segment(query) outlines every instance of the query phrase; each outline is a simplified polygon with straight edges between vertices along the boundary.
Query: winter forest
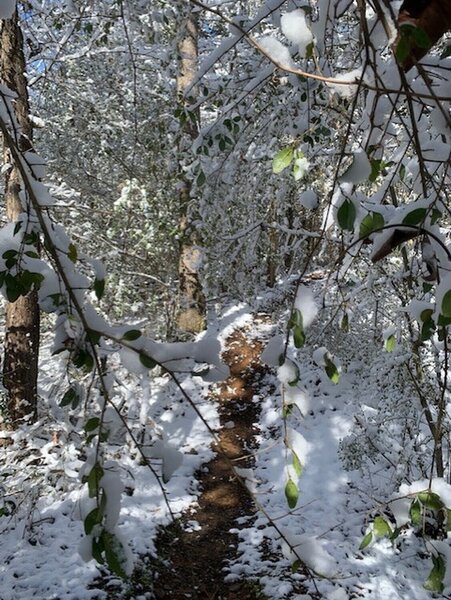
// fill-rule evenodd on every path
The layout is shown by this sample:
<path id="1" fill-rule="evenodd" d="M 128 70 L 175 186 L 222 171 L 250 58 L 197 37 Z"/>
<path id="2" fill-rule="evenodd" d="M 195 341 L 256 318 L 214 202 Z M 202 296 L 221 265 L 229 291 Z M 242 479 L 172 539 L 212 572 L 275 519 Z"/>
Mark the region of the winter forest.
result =
<path id="1" fill-rule="evenodd" d="M 450 195 L 451 135 L 451 3 L 439 0 L 0 0 L 0 286 L 1 296 L 0 439 L 0 599 L 5 600 L 285 600 L 423 600 L 451 597 L 451 218 Z"/>

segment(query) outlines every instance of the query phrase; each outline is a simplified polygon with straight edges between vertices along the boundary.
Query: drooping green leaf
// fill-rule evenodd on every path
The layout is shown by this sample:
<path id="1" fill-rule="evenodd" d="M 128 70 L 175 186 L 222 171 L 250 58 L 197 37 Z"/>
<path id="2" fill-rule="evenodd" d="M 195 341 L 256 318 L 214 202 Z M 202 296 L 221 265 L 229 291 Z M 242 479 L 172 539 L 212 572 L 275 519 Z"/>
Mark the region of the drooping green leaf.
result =
<path id="1" fill-rule="evenodd" d="M 421 504 L 430 510 L 436 511 L 440 510 L 444 508 L 444 504 L 439 495 L 429 490 L 425 490 L 427 491 L 420 492 L 416 495 L 417 499 L 421 502 Z"/>
<path id="2" fill-rule="evenodd" d="M 287 482 L 285 489 L 285 494 L 289 508 L 293 509 L 296 507 L 299 496 L 298 488 L 295 482 L 290 478 Z"/>
<path id="3" fill-rule="evenodd" d="M 420 27 L 415 27 L 412 32 L 413 39 L 416 45 L 421 48 L 428 49 L 433 45 L 430 38 L 426 31 Z"/>
<path id="4" fill-rule="evenodd" d="M 373 540 L 373 532 L 371 531 L 369 531 L 363 538 L 361 543 L 359 547 L 359 550 L 363 550 L 370 545 L 370 544 Z"/>
<path id="5" fill-rule="evenodd" d="M 100 564 L 104 564 L 103 554 L 105 550 L 104 542 L 102 536 L 100 536 L 92 539 L 92 555 L 95 560 Z"/>
<path id="6" fill-rule="evenodd" d="M 416 208 L 407 214 L 403 219 L 402 223 L 406 225 L 418 225 L 423 222 L 426 216 L 426 208 Z"/>
<path id="7" fill-rule="evenodd" d="M 438 593 L 442 593 L 444 589 L 444 585 L 443 581 L 445 576 L 446 570 L 446 564 L 444 558 L 440 554 L 436 556 L 432 555 L 433 567 L 427 579 L 424 584 L 424 588 L 429 591 Z"/>
<path id="8" fill-rule="evenodd" d="M 74 263 L 78 262 L 77 261 L 78 255 L 76 246 L 72 243 L 70 243 L 68 247 L 67 254 L 68 258 Z"/>
<path id="9" fill-rule="evenodd" d="M 295 472 L 298 477 L 300 477 L 302 472 L 302 464 L 299 459 L 296 453 L 292 450 L 293 466 Z"/>
<path id="10" fill-rule="evenodd" d="M 295 308 L 292 311 L 290 318 L 288 322 L 288 328 L 291 329 L 296 326 L 300 326 L 302 329 L 303 325 L 303 321 L 302 314 L 299 310 Z"/>
<path id="11" fill-rule="evenodd" d="M 99 483 L 102 478 L 104 474 L 104 470 L 98 462 L 92 468 L 88 476 L 87 480 L 89 497 L 93 498 L 98 494 L 99 488 Z"/>
<path id="12" fill-rule="evenodd" d="M 376 212 L 372 212 L 365 216 L 360 225 L 359 236 L 361 239 L 368 237 L 372 233 L 383 228 L 385 223 L 382 214 Z"/>
<path id="13" fill-rule="evenodd" d="M 448 290 L 444 295 L 442 301 L 441 309 L 441 313 L 447 318 L 451 318 L 451 290 Z"/>
<path id="14" fill-rule="evenodd" d="M 356 216 L 356 209 L 352 201 L 346 198 L 339 208 L 337 212 L 337 220 L 340 227 L 344 230 L 352 231 L 354 227 L 354 224 Z"/>
<path id="15" fill-rule="evenodd" d="M 396 50 L 395 55 L 397 60 L 401 65 L 405 62 L 409 55 L 411 51 L 412 47 L 412 43 L 409 37 L 404 35 L 400 37 L 396 46 Z"/>
<path id="16" fill-rule="evenodd" d="M 88 420 L 84 426 L 84 431 L 89 432 L 93 431 L 99 427 L 100 423 L 100 419 L 97 417 L 93 417 L 89 419 Z"/>
<path id="17" fill-rule="evenodd" d="M 371 183 L 375 182 L 377 178 L 381 171 L 383 164 L 384 164 L 382 159 L 370 159 L 371 168 L 371 172 L 368 179 Z"/>
<path id="18" fill-rule="evenodd" d="M 381 537 L 390 536 L 392 532 L 392 529 L 388 522 L 381 516 L 377 516 L 374 520 L 373 526 L 373 530 L 376 536 Z"/>
<path id="19" fill-rule="evenodd" d="M 78 405 L 80 400 L 77 389 L 74 387 L 70 387 L 65 393 L 62 398 L 60 402 L 60 407 L 64 407 L 70 404 L 72 405 L 72 409 L 76 408 Z"/>
<path id="20" fill-rule="evenodd" d="M 157 364 L 155 360 L 143 352 L 140 352 L 139 355 L 140 362 L 141 362 L 143 366 L 149 369 L 153 369 Z"/>
<path id="21" fill-rule="evenodd" d="M 74 353 L 72 357 L 72 361 L 75 367 L 80 368 L 85 364 L 86 354 L 85 350 L 78 348 Z"/>
<path id="22" fill-rule="evenodd" d="M 305 343 L 305 334 L 301 326 L 297 325 L 293 328 L 293 339 L 295 347 L 299 349 L 303 347 Z"/>
<path id="23" fill-rule="evenodd" d="M 385 341 L 384 347 L 387 352 L 393 352 L 396 346 L 396 336 L 394 335 L 390 335 Z"/>
<path id="24" fill-rule="evenodd" d="M 420 319 L 422 322 L 426 322 L 427 321 L 431 318 L 434 311 L 433 310 L 428 308 L 423 310 L 420 315 Z"/>
<path id="25" fill-rule="evenodd" d="M 103 279 L 95 279 L 94 284 L 94 291 L 98 300 L 101 300 L 104 294 L 105 288 L 105 280 Z"/>
<path id="26" fill-rule="evenodd" d="M 420 335 L 420 340 L 422 341 L 426 341 L 430 339 L 433 335 L 436 329 L 436 325 L 433 319 L 431 318 L 430 318 L 422 324 Z"/>
<path id="27" fill-rule="evenodd" d="M 414 527 L 417 527 L 421 525 L 422 517 L 422 508 L 420 502 L 415 498 L 412 502 L 410 506 L 409 513 L 411 522 Z"/>
<path id="28" fill-rule="evenodd" d="M 87 330 L 86 335 L 87 339 L 93 344 L 98 344 L 100 340 L 101 336 L 101 333 L 97 331 L 93 330 Z"/>
<path id="29" fill-rule="evenodd" d="M 133 341 L 137 339 L 142 336 L 142 335 L 141 331 L 137 330 L 129 330 L 123 334 L 122 339 L 126 341 Z"/>
<path id="30" fill-rule="evenodd" d="M 110 571 L 123 579 L 127 579 L 127 575 L 125 570 L 126 562 L 126 555 L 122 544 L 118 538 L 113 534 L 105 530 L 102 533 L 105 551 L 105 558 Z"/>
<path id="31" fill-rule="evenodd" d="M 291 571 L 292 573 L 296 573 L 302 565 L 302 562 L 298 559 L 294 561 L 291 566 Z"/>
<path id="32" fill-rule="evenodd" d="M 325 371 L 330 380 L 335 384 L 338 384 L 340 379 L 340 374 L 336 366 L 331 359 L 327 356 L 326 355 L 324 359 L 325 361 Z"/>
<path id="33" fill-rule="evenodd" d="M 294 150 L 292 146 L 288 146 L 277 153 L 273 159 L 272 166 L 273 173 L 277 174 L 281 172 L 290 165 L 293 159 L 294 155 Z"/>
<path id="34" fill-rule="evenodd" d="M 85 534 L 88 535 L 91 533 L 94 527 L 102 522 L 102 514 L 99 507 L 95 507 L 86 517 L 84 521 L 84 526 Z"/>

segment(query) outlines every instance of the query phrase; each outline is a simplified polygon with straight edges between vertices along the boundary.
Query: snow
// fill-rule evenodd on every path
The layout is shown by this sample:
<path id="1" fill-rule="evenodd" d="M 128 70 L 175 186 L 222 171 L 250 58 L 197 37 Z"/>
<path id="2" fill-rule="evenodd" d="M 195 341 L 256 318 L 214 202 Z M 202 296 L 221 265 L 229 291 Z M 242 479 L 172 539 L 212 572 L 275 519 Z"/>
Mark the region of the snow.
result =
<path id="1" fill-rule="evenodd" d="M 294 304 L 294 308 L 300 311 L 302 315 L 302 323 L 304 328 L 308 328 L 314 321 L 318 313 L 318 308 L 312 291 L 307 285 L 299 285 Z"/>
<path id="2" fill-rule="evenodd" d="M 306 54 L 306 49 L 313 41 L 313 35 L 306 22 L 305 11 L 298 9 L 284 14 L 281 18 L 281 28 L 283 33 L 290 42 L 298 47 L 300 56 L 304 57 Z"/>
<path id="3" fill-rule="evenodd" d="M 259 43 L 264 52 L 268 55 L 269 58 L 283 68 L 284 67 L 291 68 L 293 65 L 289 49 L 285 46 L 278 40 L 271 36 L 266 36 L 259 39 Z"/>
<path id="4" fill-rule="evenodd" d="M 347 183 L 357 184 L 363 182 L 367 180 L 371 172 L 371 165 L 366 154 L 364 150 L 360 150 L 355 152 L 353 156 L 353 160 L 351 165 L 341 177 L 340 181 Z"/>
<path id="5" fill-rule="evenodd" d="M 285 339 L 283 335 L 273 335 L 270 339 L 265 348 L 261 356 L 262 362 L 270 366 L 279 366 L 279 358 L 283 352 Z"/>
<path id="6" fill-rule="evenodd" d="M 299 203 L 305 208 L 310 209 L 314 209 L 318 207 L 319 202 L 317 194 L 312 190 L 306 190 L 300 194 L 299 199 Z"/>
<path id="7" fill-rule="evenodd" d="M 334 93 L 344 98 L 352 98 L 357 91 L 357 83 L 353 84 L 351 83 L 347 85 L 346 84 L 329 82 L 328 81 L 327 85 L 331 90 Z M 362 75 L 362 68 L 356 68 L 351 71 L 338 74 L 334 75 L 334 79 L 340 82 L 351 82 L 355 81 L 357 82 L 361 79 Z"/>
<path id="8" fill-rule="evenodd" d="M 299 371 L 297 366 L 294 362 L 289 359 L 286 359 L 283 365 L 280 366 L 277 371 L 277 376 L 280 383 L 285 384 L 289 384 L 297 380 Z"/>
<path id="9" fill-rule="evenodd" d="M 11 18 L 14 12 L 16 4 L 16 0 L 0 0 L 0 19 L 7 19 Z"/>

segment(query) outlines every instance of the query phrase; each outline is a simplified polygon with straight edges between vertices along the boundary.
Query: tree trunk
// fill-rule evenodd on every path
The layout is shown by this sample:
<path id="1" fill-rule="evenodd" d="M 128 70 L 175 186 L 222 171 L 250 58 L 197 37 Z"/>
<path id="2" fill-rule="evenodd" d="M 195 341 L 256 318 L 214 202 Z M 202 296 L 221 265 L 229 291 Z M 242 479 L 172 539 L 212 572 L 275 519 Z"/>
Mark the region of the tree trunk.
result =
<path id="1" fill-rule="evenodd" d="M 3 384 L 7 392 L 8 421 L 14 427 L 23 417 L 36 418 L 39 338 L 39 310 L 36 292 L 32 292 L 12 303 L 8 303 L 6 309 L 5 340 L 3 372 Z M 16 12 L 11 19 L 0 21 L 0 76 L 3 83 L 18 95 L 15 101 L 16 117 L 21 128 L 20 149 L 24 151 L 31 148 L 32 128 L 30 120 L 22 34 Z M 11 167 L 5 174 L 5 192 L 6 214 L 9 221 L 17 221 L 18 217 L 23 211 L 19 195 L 21 188 L 19 173 L 15 167 Z M 4 159 L 6 164 L 12 164 L 12 159 L 7 150 L 4 150 Z"/>
<path id="2" fill-rule="evenodd" d="M 183 2 L 182 7 L 186 13 L 182 20 L 183 31 L 178 45 L 179 65 L 177 83 L 178 104 L 182 115 L 180 122 L 180 142 L 179 153 L 182 157 L 179 167 L 180 179 L 179 201 L 180 205 L 180 243 L 179 274 L 179 302 L 178 327 L 181 331 L 195 333 L 199 332 L 205 328 L 205 318 L 206 306 L 199 275 L 199 266 L 201 255 L 197 233 L 192 224 L 191 182 L 184 172 L 183 158 L 189 155 L 191 143 L 198 136 L 198 111 L 189 113 L 190 106 L 194 104 L 197 96 L 197 90 L 193 85 L 196 77 L 198 53 L 198 27 L 197 20 L 187 3 Z"/>

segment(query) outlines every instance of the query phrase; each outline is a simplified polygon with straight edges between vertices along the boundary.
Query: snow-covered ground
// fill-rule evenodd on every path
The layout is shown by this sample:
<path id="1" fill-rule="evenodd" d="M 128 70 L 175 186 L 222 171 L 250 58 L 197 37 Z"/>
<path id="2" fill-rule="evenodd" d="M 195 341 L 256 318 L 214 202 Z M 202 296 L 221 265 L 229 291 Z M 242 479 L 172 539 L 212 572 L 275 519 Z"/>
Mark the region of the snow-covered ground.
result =
<path id="1" fill-rule="evenodd" d="M 343 364 L 340 381 L 335 385 L 312 359 L 316 333 L 301 351 L 289 350 L 300 369 L 300 382 L 289 393 L 299 397 L 291 415 L 283 423 L 281 387 L 274 368 L 253 399 L 262 408 L 255 470 L 244 473 L 263 511 L 254 518 L 242 517 L 236 530 L 240 540 L 239 555 L 229 566 L 228 581 L 241 577 L 257 578 L 268 598 L 306 600 L 316 591 L 329 600 L 368 598 L 376 600 L 426 600 L 432 595 L 422 587 L 433 565 L 423 540 L 406 527 L 392 544 L 386 536 L 377 539 L 362 551 L 358 548 L 377 514 L 395 523 L 387 505 L 399 492 L 399 486 L 421 476 L 421 468 L 416 464 L 406 464 L 408 437 L 403 437 L 410 421 L 418 418 L 419 409 L 402 374 L 402 354 L 394 352 L 389 359 L 372 339 L 345 333 L 331 340 L 332 349 Z M 12 446 L 1 448 L 4 514 L 0 519 L 0 596 L 3 600 L 108 598 L 108 592 L 99 590 L 93 581 L 105 572 L 92 560 L 85 562 L 78 553 L 84 537 L 81 515 L 87 492 L 78 475 L 83 455 L 83 438 L 73 432 L 79 414 L 57 406 L 64 390 L 64 366 L 60 358 L 50 358 L 47 351 L 43 355 L 40 393 L 45 401 L 46 417 L 16 439 Z M 133 403 L 133 398 L 149 397 L 148 419 L 157 427 L 168 444 L 184 453 L 183 461 L 166 486 L 170 508 L 176 515 L 195 503 L 197 488 L 193 473 L 212 457 L 209 432 L 167 377 L 156 377 L 148 390 L 144 379 L 123 376 L 118 364 L 119 396 L 115 400 Z M 117 460 L 125 490 L 122 496 L 118 533 L 135 558 L 153 552 L 157 527 L 170 521 L 167 505 L 152 471 L 142 465 L 125 438 L 109 448 L 110 460 Z M 183 387 L 212 428 L 218 427 L 218 415 L 202 378 L 183 375 Z M 228 311 L 205 334 L 221 344 L 234 329 L 253 323 L 249 308 L 239 305 Z M 289 511 L 284 491 L 288 476 L 297 480 L 284 437 L 303 465 L 298 482 L 299 496 L 296 508 Z M 415 440 L 418 463 L 428 456 L 420 428 Z M 300 557 L 311 571 L 311 578 L 306 578 L 301 569 L 292 574 L 290 566 Z M 266 514 L 276 523 L 279 533 L 268 521 Z M 259 333 L 270 326 L 259 323 Z"/>

